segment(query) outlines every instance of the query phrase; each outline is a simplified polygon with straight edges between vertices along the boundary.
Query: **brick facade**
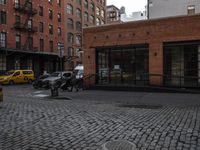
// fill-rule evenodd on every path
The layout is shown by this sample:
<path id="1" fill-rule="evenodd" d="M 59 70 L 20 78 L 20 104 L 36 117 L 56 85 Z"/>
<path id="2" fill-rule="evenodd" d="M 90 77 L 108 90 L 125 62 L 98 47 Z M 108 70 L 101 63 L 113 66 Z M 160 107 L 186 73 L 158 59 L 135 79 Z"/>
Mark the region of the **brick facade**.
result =
<path id="1" fill-rule="evenodd" d="M 42 72 L 42 70 L 47 70 L 48 72 L 52 72 L 61 69 L 73 69 L 75 65 L 82 62 L 82 53 L 77 52 L 82 50 L 82 26 L 94 26 L 103 24 L 107 23 L 105 18 L 106 14 L 106 0 L 94 0 L 96 1 L 88 0 L 69 0 L 70 1 L 62 0 L 54 0 L 50 1 L 46 0 L 36 0 L 32 1 L 26 0 L 20 0 L 20 4 L 16 1 L 6 0 L 5 3 L 0 3 L 0 11 L 6 12 L 6 24 L 0 23 L 0 32 L 6 33 L 6 47 L 1 46 L 1 53 L 6 65 L 3 69 L 0 64 L 0 72 L 4 72 L 11 69 L 19 69 L 21 68 L 26 69 L 28 65 L 24 65 L 28 58 L 32 63 L 31 68 L 28 69 L 32 69 L 38 74 Z M 64 44 L 63 62 L 61 66 L 59 59 L 60 51 L 59 43 Z M 20 35 L 21 39 L 21 44 L 20 48 L 16 48 L 16 35 Z M 28 47 L 28 37 L 31 37 L 33 40 L 33 44 L 32 48 Z M 28 18 L 32 19 L 32 28 L 30 32 L 28 28 Z M 68 26 L 68 19 L 71 19 L 73 22 L 73 27 L 71 30 Z M 71 42 L 68 41 L 68 33 L 73 34 L 73 41 Z M 20 16 L 20 23 L 16 25 L 16 16 Z M 72 14 L 69 14 L 68 5 L 72 6 Z M 52 35 L 49 31 L 49 25 L 52 25 L 53 29 Z M 27 10 L 29 1 L 32 5 L 31 10 Z M 80 36 L 80 43 L 77 43 L 76 35 Z M 77 9 L 81 10 L 80 11 L 80 18 L 77 17 Z M 43 23 L 43 32 L 40 31 L 40 24 Z M 80 22 L 80 30 L 77 29 L 77 22 Z M 44 44 L 43 48 L 41 48 L 41 40 L 43 40 Z M 88 14 L 88 20 L 85 20 L 85 14 Z M 73 53 L 69 52 L 69 48 L 73 48 Z M 43 10 L 43 15 L 40 14 L 41 7 Z M 49 46 L 51 41 L 53 43 L 53 47 Z M 49 17 L 50 13 L 48 12 L 52 12 L 52 18 Z M 62 34 L 58 35 L 58 30 L 60 30 Z M 19 59 L 19 68 L 16 67 Z M 93 23 L 90 16 L 94 17 Z M 85 7 L 87 1 L 88 7 Z M 92 8 L 92 3 L 93 5 L 93 11 Z M 72 61 L 73 65 L 70 64 Z M 97 24 L 97 19 L 99 21 Z"/>
<path id="2" fill-rule="evenodd" d="M 80 31 L 76 23 L 80 23 L 81 27 L 93 26 L 97 26 L 101 25 L 106 24 L 106 0 L 68 0 L 70 1 L 65 1 L 65 21 L 65 32 L 65 42 L 67 54 L 66 54 L 68 62 L 66 68 L 68 69 L 72 69 L 78 64 L 82 64 L 82 53 L 83 55 L 82 46 L 82 28 Z M 67 22 L 68 19 L 72 20 L 73 24 L 73 27 L 71 28 L 68 27 Z M 69 34 L 71 34 L 73 39 L 72 41 L 68 41 Z M 70 12 L 70 6 L 72 10 Z M 77 39 L 78 36 L 81 39 Z M 78 16 L 78 11 L 80 11 L 79 14 Z"/>
<path id="3" fill-rule="evenodd" d="M 124 45 L 145 44 L 149 44 L 149 74 L 158 74 L 163 75 L 163 43 L 169 42 L 190 41 L 195 41 L 200 40 L 200 33 L 199 35 L 200 28 L 199 23 L 200 25 L 200 18 L 199 14 L 194 16 L 187 16 L 170 18 L 142 21 L 132 22 L 113 25 L 109 25 L 98 27 L 84 28 L 83 34 L 84 38 L 84 60 L 85 74 L 95 74 L 96 72 L 95 48 L 99 47 L 114 46 Z M 154 77 L 150 77 L 150 85 L 162 85 L 162 77 L 152 76 Z"/>
<path id="4" fill-rule="evenodd" d="M 12 59 L 20 59 L 21 63 L 24 63 L 20 55 L 24 55 L 23 56 L 25 60 L 29 56 L 32 62 L 32 63 L 49 57 L 49 61 L 54 61 L 51 63 L 58 63 L 57 60 L 58 52 L 58 48 L 57 43 L 64 43 L 64 6 L 61 0 L 61 5 L 59 5 L 57 1 L 52 1 L 52 2 L 36 0 L 29 2 L 32 4 L 32 8 L 28 8 L 28 2 L 30 1 L 24 0 L 20 0 L 20 3 L 13 3 L 15 1 L 7 0 L 5 4 L 0 4 L 0 10 L 6 12 L 6 24 L 0 24 L 0 32 L 5 32 L 7 37 L 6 47 L 1 47 L 2 51 L 1 52 L 5 51 L 11 54 L 5 54 L 8 56 L 14 55 L 12 57 L 8 57 L 7 60 L 7 69 L 5 70 L 11 69 L 15 69 L 13 62 L 9 61 Z M 16 35 L 19 35 L 21 38 L 21 45 L 18 49 L 16 46 Z M 45 68 L 44 64 L 43 65 L 38 62 L 39 67 L 36 68 L 40 70 L 34 70 L 39 73 Z M 28 47 L 28 37 L 30 37 L 33 39 L 33 43 L 32 48 Z M 30 18 L 32 21 L 32 28 L 28 29 L 28 21 Z M 53 32 L 51 35 L 49 32 L 49 25 L 53 25 Z M 43 33 L 39 29 L 39 23 L 43 23 Z M 16 23 L 16 16 L 20 16 L 20 22 Z M 54 66 L 54 68 L 47 71 L 53 71 L 58 69 L 58 66 Z M 49 41 L 53 41 L 53 47 L 50 49 Z M 52 20 L 49 16 L 49 10 L 52 10 Z M 40 42 L 41 38 L 44 42 L 44 46 L 40 46 Z M 61 22 L 58 21 L 58 14 L 62 15 L 61 16 Z M 43 10 L 43 15 L 40 15 L 40 6 Z M 36 57 L 40 60 L 31 59 L 36 55 L 40 55 Z M 62 29 L 61 30 L 61 35 L 58 34 L 58 28 Z M 18 58 L 14 57 L 18 54 Z M 10 65 L 14 67 L 8 67 Z M 38 58 L 41 56 L 43 58 Z M 45 59 L 44 61 L 42 63 L 45 63 Z"/>

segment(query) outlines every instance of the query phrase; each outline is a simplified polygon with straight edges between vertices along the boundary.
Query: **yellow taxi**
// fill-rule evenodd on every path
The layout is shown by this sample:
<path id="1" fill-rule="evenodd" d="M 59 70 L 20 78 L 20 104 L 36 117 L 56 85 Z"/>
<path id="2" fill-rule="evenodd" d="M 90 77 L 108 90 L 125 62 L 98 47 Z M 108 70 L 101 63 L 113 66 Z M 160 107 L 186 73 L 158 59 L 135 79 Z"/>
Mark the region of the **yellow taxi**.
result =
<path id="1" fill-rule="evenodd" d="M 26 83 L 31 83 L 35 80 L 34 73 L 32 70 L 13 70 L 6 72 L 4 75 L 0 76 L 0 84 L 9 84 L 13 85 L 11 84 Z"/>

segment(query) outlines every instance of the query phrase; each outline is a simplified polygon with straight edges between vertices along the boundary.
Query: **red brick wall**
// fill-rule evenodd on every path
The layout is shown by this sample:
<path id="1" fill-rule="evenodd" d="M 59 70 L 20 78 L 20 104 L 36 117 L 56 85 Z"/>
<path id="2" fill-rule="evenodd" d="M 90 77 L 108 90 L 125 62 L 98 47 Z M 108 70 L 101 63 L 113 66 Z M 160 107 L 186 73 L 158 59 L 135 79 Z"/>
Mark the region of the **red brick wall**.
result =
<path id="1" fill-rule="evenodd" d="M 95 47 L 100 46 L 124 45 L 133 44 L 144 44 L 149 43 L 149 74 L 163 74 L 163 43 L 166 42 L 185 41 L 200 40 L 200 18 L 199 14 L 194 16 L 189 16 L 169 18 L 144 21 L 132 22 L 106 26 L 89 28 L 84 28 L 83 34 L 84 38 L 83 40 L 84 46 L 84 60 L 85 74 L 92 74 L 96 73 L 95 54 Z M 150 84 L 155 85 L 162 85 L 162 78 L 158 77 L 150 77 Z"/>
<path id="2" fill-rule="evenodd" d="M 38 13 L 37 14 L 33 16 L 32 21 L 33 19 L 33 26 L 39 27 L 39 22 L 43 22 L 44 24 L 44 31 L 43 33 L 37 32 L 33 34 L 33 47 L 37 47 L 37 48 L 39 52 L 39 39 L 42 38 L 44 39 L 44 51 L 46 52 L 50 52 L 49 47 L 49 41 L 53 39 L 54 45 L 54 49 L 53 53 L 58 53 L 57 50 L 57 43 L 60 42 L 64 43 L 64 6 L 63 1 L 61 1 L 62 5 L 61 4 L 62 8 L 57 5 L 57 1 L 53 1 L 51 5 L 47 0 L 43 1 L 39 0 L 34 0 L 33 2 L 32 0 L 32 5 L 33 9 L 37 9 L 38 12 L 39 10 L 39 6 L 43 6 L 43 10 L 44 16 L 40 17 Z M 15 23 L 15 16 L 16 14 L 21 16 L 21 23 L 25 23 L 27 19 L 27 14 L 21 13 L 20 13 L 14 9 L 14 1 L 10 0 L 7 0 L 5 5 L 0 5 L 0 10 L 5 10 L 7 13 L 7 24 L 5 25 L 0 25 L 0 32 L 5 31 L 3 32 L 7 32 L 7 47 L 11 49 L 15 49 L 15 35 L 19 32 L 21 36 L 21 42 L 22 46 L 24 45 L 28 36 L 28 32 L 21 32 L 21 34 L 19 31 L 13 28 Z M 54 29 L 53 33 L 55 34 L 51 35 L 49 33 L 48 25 L 52 23 Z M 49 19 L 48 14 L 48 9 L 52 9 L 53 11 L 53 20 Z M 58 22 L 58 18 L 57 16 L 58 12 L 61 13 L 62 21 L 61 23 Z M 58 36 L 58 30 L 57 32 L 58 27 L 62 27 L 62 36 Z M 20 0 L 22 6 L 25 2 L 25 0 Z"/>

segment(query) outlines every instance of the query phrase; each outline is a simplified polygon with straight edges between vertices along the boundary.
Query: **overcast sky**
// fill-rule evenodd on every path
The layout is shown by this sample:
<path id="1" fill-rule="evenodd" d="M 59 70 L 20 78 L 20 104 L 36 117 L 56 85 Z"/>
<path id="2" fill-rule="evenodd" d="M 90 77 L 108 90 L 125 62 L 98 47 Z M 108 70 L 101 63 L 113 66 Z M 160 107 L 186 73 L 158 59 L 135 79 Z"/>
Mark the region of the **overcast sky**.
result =
<path id="1" fill-rule="evenodd" d="M 128 14 L 131 14 L 132 12 L 139 11 L 144 11 L 145 9 L 145 5 L 147 4 L 147 0 L 107 0 L 107 5 L 112 5 L 112 4 L 116 6 L 120 9 L 122 5 L 123 6 L 124 6 L 126 10 L 127 15 Z"/>

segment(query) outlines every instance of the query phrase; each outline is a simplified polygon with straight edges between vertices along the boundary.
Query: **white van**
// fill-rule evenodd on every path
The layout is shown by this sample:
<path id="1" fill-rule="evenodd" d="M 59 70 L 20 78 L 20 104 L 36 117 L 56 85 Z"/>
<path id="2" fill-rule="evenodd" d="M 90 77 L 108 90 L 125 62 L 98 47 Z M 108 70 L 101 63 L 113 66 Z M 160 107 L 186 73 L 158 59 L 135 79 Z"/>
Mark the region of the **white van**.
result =
<path id="1" fill-rule="evenodd" d="M 76 75 L 76 79 L 78 79 L 83 78 L 84 72 L 84 66 L 82 65 L 77 65 L 74 69 L 74 71 Z"/>

